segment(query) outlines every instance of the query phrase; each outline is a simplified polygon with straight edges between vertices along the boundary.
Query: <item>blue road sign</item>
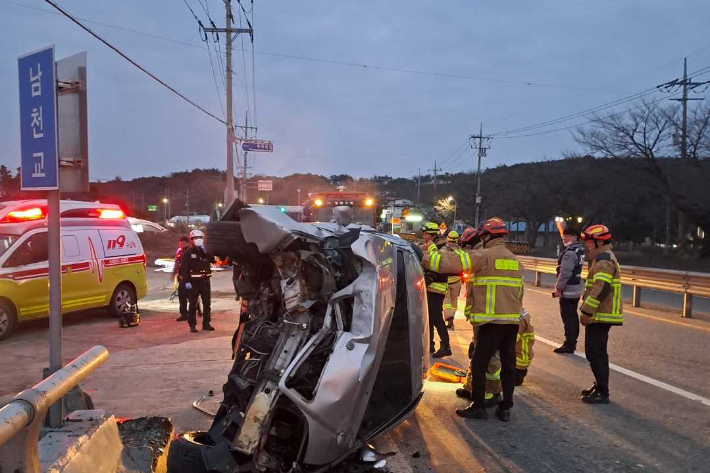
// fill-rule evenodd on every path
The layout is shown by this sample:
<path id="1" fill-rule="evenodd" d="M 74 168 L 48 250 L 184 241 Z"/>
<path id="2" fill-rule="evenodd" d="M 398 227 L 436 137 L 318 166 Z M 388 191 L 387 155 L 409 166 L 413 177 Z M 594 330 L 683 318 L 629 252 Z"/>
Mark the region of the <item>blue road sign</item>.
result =
<path id="1" fill-rule="evenodd" d="M 242 144 L 242 150 L 248 152 L 273 152 L 273 141 L 257 140 L 244 140 Z"/>
<path id="2" fill-rule="evenodd" d="M 20 107 L 21 151 L 21 189 L 26 190 L 55 190 L 59 188 L 58 183 L 57 96 L 57 90 L 55 66 L 55 52 L 53 45 L 38 51 L 18 58 Z"/>

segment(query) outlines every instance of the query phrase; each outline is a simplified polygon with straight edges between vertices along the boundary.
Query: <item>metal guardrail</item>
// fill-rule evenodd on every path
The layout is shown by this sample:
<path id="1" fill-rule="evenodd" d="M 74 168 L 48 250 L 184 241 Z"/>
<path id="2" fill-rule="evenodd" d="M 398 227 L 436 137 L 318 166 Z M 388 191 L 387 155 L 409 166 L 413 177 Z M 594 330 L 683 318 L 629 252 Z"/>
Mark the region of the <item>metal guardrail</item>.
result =
<path id="1" fill-rule="evenodd" d="M 683 300 L 682 317 L 692 318 L 692 306 L 693 296 L 710 297 L 710 274 L 629 266 L 621 265 L 621 281 L 623 285 L 631 286 L 633 290 L 632 301 L 632 307 L 640 307 L 642 289 L 651 289 L 666 292 L 682 294 Z M 541 274 L 556 274 L 557 260 L 550 258 L 525 257 L 521 256 L 517 258 L 522 262 L 526 269 L 535 272 L 535 285 L 540 286 Z M 587 271 L 585 266 L 581 276 L 586 279 Z"/>
<path id="2" fill-rule="evenodd" d="M 85 379 L 94 370 L 108 359 L 109 353 L 105 347 L 99 345 L 93 347 L 35 386 L 20 393 L 8 404 L 0 410 L 0 472 L 40 473 L 40 465 L 38 451 L 38 443 L 40 428 L 50 406 L 57 402 L 75 386 Z"/>

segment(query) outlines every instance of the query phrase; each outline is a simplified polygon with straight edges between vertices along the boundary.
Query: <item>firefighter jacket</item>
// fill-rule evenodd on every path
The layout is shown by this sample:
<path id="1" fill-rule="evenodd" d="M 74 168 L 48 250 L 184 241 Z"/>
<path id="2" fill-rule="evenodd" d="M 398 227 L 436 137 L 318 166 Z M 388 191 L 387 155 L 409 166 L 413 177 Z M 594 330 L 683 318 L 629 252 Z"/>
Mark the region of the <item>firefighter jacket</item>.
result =
<path id="1" fill-rule="evenodd" d="M 423 266 L 424 270 L 425 281 L 427 285 L 427 291 L 445 295 L 448 291 L 448 276 L 434 272 Z M 439 250 L 436 243 L 433 242 L 427 245 L 426 242 L 420 246 L 424 253 L 423 258 L 426 258 L 429 254 L 434 253 L 438 254 Z"/>
<path id="2" fill-rule="evenodd" d="M 560 291 L 562 298 L 578 298 L 582 295 L 583 289 L 581 275 L 584 258 L 584 249 L 580 243 L 574 243 L 564 249 L 558 258 L 556 272 L 557 274 L 556 289 Z"/>
<path id="3" fill-rule="evenodd" d="M 534 356 L 533 347 L 535 341 L 534 328 L 531 323 L 531 317 L 528 311 L 523 310 L 520 320 L 517 337 L 516 346 L 516 369 L 524 370 L 529 367 Z"/>
<path id="4" fill-rule="evenodd" d="M 202 248 L 194 247 L 190 247 L 183 251 L 181 258 L 181 269 L 180 267 L 181 280 L 186 283 L 211 277 L 211 263 L 212 259 Z"/>
<path id="5" fill-rule="evenodd" d="M 458 274 L 464 272 L 474 273 L 470 280 L 473 287 L 472 295 L 473 301 L 469 319 L 475 326 L 487 323 L 508 324 L 519 324 L 524 288 L 522 266 L 515 256 L 506 248 L 504 240 L 498 238 L 490 241 L 483 250 L 463 250 L 458 253 L 433 251 L 425 254 L 422 261 L 423 268 L 445 274 Z"/>
<path id="6" fill-rule="evenodd" d="M 452 275 L 448 276 L 448 280 L 447 281 L 449 285 L 452 285 L 460 282 L 461 280 L 461 274 L 456 274 L 458 275 Z M 455 252 L 463 251 L 459 248 L 453 248 L 448 245 L 446 245 L 441 248 L 442 253 L 444 251 L 451 252 Z"/>
<path id="7" fill-rule="evenodd" d="M 618 325 L 623 325 L 623 315 L 621 295 L 620 266 L 610 247 L 604 250 L 589 262 L 589 269 L 584 292 L 580 321 L 585 325 L 592 323 L 602 323 Z"/>

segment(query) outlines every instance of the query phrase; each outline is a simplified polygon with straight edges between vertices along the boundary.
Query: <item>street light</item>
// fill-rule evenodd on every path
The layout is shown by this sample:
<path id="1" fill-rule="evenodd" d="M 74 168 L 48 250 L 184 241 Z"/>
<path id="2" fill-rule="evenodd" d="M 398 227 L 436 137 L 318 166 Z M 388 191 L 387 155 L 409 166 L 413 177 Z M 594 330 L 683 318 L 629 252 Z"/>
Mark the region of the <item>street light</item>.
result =
<path id="1" fill-rule="evenodd" d="M 164 219 L 167 223 L 168 218 L 167 217 L 167 209 L 169 201 L 167 198 L 163 198 L 162 201 L 164 204 Z"/>
<path id="2" fill-rule="evenodd" d="M 577 222 L 581 224 L 583 220 L 583 217 L 579 216 L 578 218 L 577 216 Z"/>
<path id="3" fill-rule="evenodd" d="M 447 200 L 449 203 L 454 202 L 454 210 L 453 225 L 455 229 L 456 227 L 456 219 L 457 205 L 457 201 L 452 197 L 454 196 L 449 196 Z"/>
<path id="4" fill-rule="evenodd" d="M 259 198 L 258 201 L 259 204 L 264 204 L 264 200 L 263 198 Z"/>

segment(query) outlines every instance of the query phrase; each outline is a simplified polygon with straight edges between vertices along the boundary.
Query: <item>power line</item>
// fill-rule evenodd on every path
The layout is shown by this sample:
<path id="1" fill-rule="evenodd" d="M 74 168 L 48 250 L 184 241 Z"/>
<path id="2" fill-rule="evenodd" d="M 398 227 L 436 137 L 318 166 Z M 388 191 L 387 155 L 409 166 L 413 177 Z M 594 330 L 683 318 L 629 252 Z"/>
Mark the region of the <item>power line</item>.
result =
<path id="1" fill-rule="evenodd" d="M 474 76 L 468 75 L 436 72 L 363 63 L 348 62 L 281 53 L 254 50 L 255 54 L 312 62 L 385 71 L 465 80 L 527 86 L 534 87 L 555 88 L 575 90 L 604 91 L 602 89 L 551 83 L 545 83 L 529 81 Z M 141 31 L 78 17 L 73 17 L 78 20 L 149 37 L 161 40 L 195 48 L 207 49 L 203 46 Z M 56 13 L 49 10 L 27 5 L 9 0 L 0 0 L 18 6 L 48 13 Z"/>
<path id="2" fill-rule="evenodd" d="M 147 75 L 194 107 L 221 123 L 226 124 L 226 122 L 219 118 L 179 92 L 175 89 L 144 68 L 124 53 L 94 32 L 64 10 L 51 0 L 43 0 L 56 9 L 63 15 L 118 54 L 130 63 Z"/>

